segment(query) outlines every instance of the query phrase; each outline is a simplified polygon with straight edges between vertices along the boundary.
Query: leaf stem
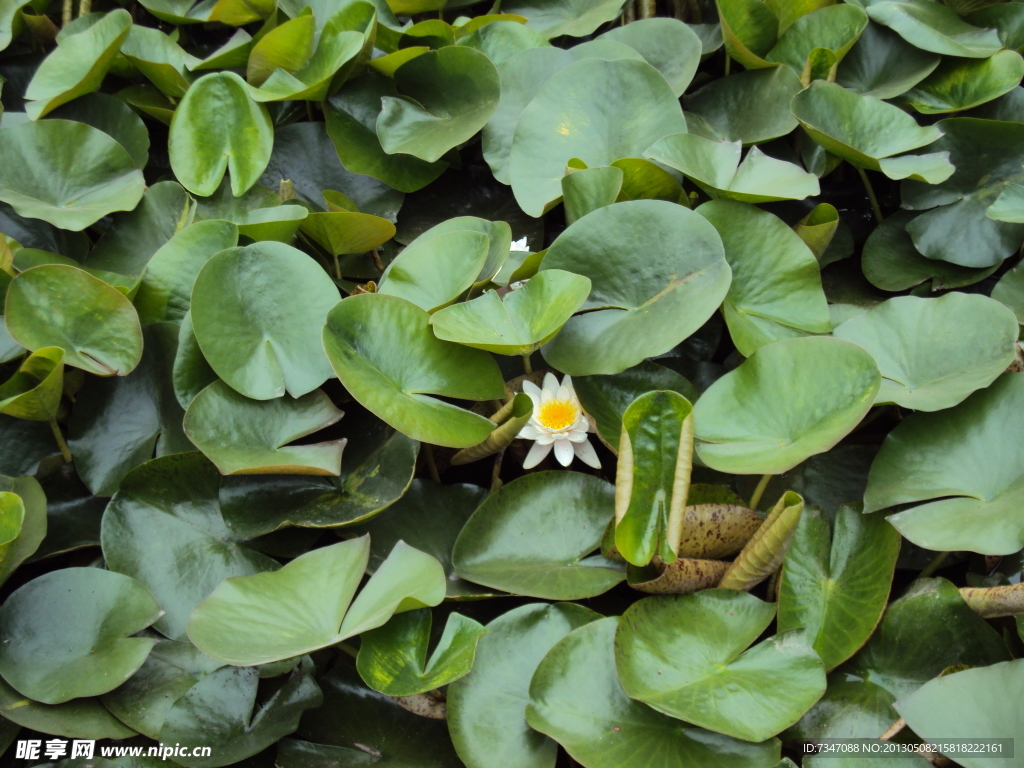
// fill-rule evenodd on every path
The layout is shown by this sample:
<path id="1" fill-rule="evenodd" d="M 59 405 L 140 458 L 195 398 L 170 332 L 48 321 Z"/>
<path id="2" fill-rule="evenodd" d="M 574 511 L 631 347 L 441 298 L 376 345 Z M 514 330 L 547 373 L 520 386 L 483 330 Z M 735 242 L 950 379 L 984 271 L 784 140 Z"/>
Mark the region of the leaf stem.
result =
<path id="1" fill-rule="evenodd" d="M 340 265 L 339 256 L 334 253 L 333 258 L 335 277 L 338 281 L 342 279 L 342 275 Z"/>
<path id="2" fill-rule="evenodd" d="M 940 552 L 921 572 L 917 578 L 926 578 L 930 576 L 941 567 L 941 566 L 951 553 L 947 551 L 948 552 Z"/>
<path id="3" fill-rule="evenodd" d="M 383 273 L 385 269 L 377 249 L 375 248 L 370 250 L 370 252 L 373 263 L 376 269 Z"/>
<path id="4" fill-rule="evenodd" d="M 344 652 L 353 658 L 356 658 L 358 654 L 358 650 L 351 645 L 344 642 L 340 642 L 336 644 L 335 643 L 335 647 Z"/>
<path id="5" fill-rule="evenodd" d="M 73 20 L 73 0 L 63 0 L 62 17 L 62 27 L 66 26 Z"/>
<path id="6" fill-rule="evenodd" d="M 91 13 L 91 6 L 92 0 L 80 0 L 79 7 L 78 17 L 82 17 Z"/>
<path id="7" fill-rule="evenodd" d="M 731 68 L 731 58 L 726 51 L 725 55 L 724 76 L 729 76 Z"/>
<path id="8" fill-rule="evenodd" d="M 749 509 L 756 511 L 757 507 L 760 502 L 767 487 L 773 475 L 769 474 L 763 475 L 755 488 L 748 505 Z"/>
<path id="9" fill-rule="evenodd" d="M 441 483 L 439 472 L 433 455 L 433 446 L 422 442 L 421 447 L 421 452 L 423 453 L 431 479 L 437 484 Z"/>
<path id="10" fill-rule="evenodd" d="M 522 356 L 525 373 L 528 375 L 533 373 L 533 368 L 530 359 L 530 353 Z"/>
<path id="11" fill-rule="evenodd" d="M 506 449 L 502 449 L 496 454 L 492 470 L 492 476 L 491 480 L 490 491 L 493 492 L 501 488 L 502 484 L 500 477 L 500 473 L 503 459 Z"/>
<path id="12" fill-rule="evenodd" d="M 66 463 L 70 463 L 73 459 L 72 455 L 67 444 L 55 419 L 51 419 L 49 423 L 54 436 L 55 440 Z"/>
<path id="13" fill-rule="evenodd" d="M 871 183 L 865 170 L 859 166 L 855 166 L 864 186 L 872 208 L 872 210 L 878 224 L 882 223 L 884 219 L 880 206 Z"/>

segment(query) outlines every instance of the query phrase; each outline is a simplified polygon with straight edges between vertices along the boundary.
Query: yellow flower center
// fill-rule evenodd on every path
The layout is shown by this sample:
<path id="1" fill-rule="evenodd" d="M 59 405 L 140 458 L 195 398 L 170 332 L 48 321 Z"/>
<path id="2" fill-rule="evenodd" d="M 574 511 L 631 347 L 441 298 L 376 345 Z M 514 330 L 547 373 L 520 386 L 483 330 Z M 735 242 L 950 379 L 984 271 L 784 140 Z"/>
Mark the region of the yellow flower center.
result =
<path id="1" fill-rule="evenodd" d="M 572 401 L 568 400 L 551 399 L 541 404 L 536 415 L 537 421 L 544 427 L 553 431 L 565 430 L 573 425 L 579 416 L 579 409 Z"/>

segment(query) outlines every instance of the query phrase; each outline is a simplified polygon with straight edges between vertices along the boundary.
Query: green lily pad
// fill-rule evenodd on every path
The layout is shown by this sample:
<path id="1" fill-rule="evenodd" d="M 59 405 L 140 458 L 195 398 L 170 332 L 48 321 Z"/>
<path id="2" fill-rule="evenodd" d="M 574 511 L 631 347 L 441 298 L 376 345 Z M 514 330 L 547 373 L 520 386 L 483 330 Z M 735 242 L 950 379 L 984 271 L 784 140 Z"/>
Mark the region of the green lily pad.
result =
<path id="1" fill-rule="evenodd" d="M 42 733 L 74 739 L 124 739 L 136 735 L 134 731 L 116 718 L 97 698 L 82 698 L 55 705 L 48 705 L 26 698 L 0 679 L 0 714 L 7 721 Z"/>
<path id="2" fill-rule="evenodd" d="M 904 407 L 920 411 L 937 411 L 953 407 L 965 399 L 970 393 L 988 386 L 1009 366 L 1015 357 L 1018 328 L 1015 316 L 997 301 L 975 294 L 950 293 L 939 298 L 927 299 L 910 296 L 893 298 L 862 314 L 847 321 L 835 329 L 834 335 L 863 347 L 876 359 L 883 378 L 877 399 L 879 403 L 893 402 Z"/>
<path id="3" fill-rule="evenodd" d="M 1024 234 L 1024 224 L 1001 222 L 986 216 L 986 211 L 1009 183 L 1019 184 L 1024 178 L 1024 151 L 1024 124 L 965 118 L 950 118 L 935 124 L 945 135 L 928 149 L 935 151 L 948 151 L 956 172 L 947 180 L 934 186 L 914 181 L 904 182 L 902 186 L 903 207 L 913 210 L 927 210 L 906 226 L 918 251 L 929 259 L 938 259 L 966 267 L 983 268 L 995 266 L 1002 260 L 1018 251 Z"/>
<path id="4" fill-rule="evenodd" d="M 823 337 L 808 337 L 777 342 L 760 348 L 740 367 L 719 379 L 703 394 L 694 409 L 697 451 L 701 459 L 712 468 L 739 474 L 775 474 L 788 471 L 812 455 L 831 449 L 858 424 L 873 404 L 881 383 L 877 365 L 866 351 L 849 342 Z"/>
<path id="5" fill-rule="evenodd" d="M 676 560 L 683 528 L 692 465 L 693 437 L 692 403 L 675 391 L 656 391 L 639 396 L 623 413 L 616 481 L 614 546 L 626 561 L 635 566 L 647 566 L 655 556 L 667 564 Z"/>
<path id="6" fill-rule="evenodd" d="M 467 522 L 455 544 L 452 557 L 457 575 L 467 580 L 512 593 L 554 600 L 576 600 L 601 594 L 625 578 L 620 565 L 592 553 L 599 547 L 604 530 L 614 514 L 614 489 L 608 482 L 572 471 L 530 473 L 503 486 L 480 505 Z M 556 519 L 548 511 L 556 508 L 562 511 Z"/>
<path id="7" fill-rule="evenodd" d="M 180 324 L 190 307 L 193 284 L 201 269 L 215 253 L 237 246 L 239 228 L 232 222 L 214 220 L 197 222 L 179 231 L 152 256 L 147 265 L 134 300 L 141 321 L 145 323 L 167 322 Z"/>
<path id="8" fill-rule="evenodd" d="M 926 258 L 915 248 L 913 239 L 905 228 L 918 214 L 907 211 L 898 211 L 886 219 L 869 235 L 862 252 L 862 267 L 865 277 L 875 286 L 887 291 L 902 291 L 930 280 L 932 290 L 956 288 L 974 284 L 990 274 L 999 267 L 998 263 L 987 268 L 974 268 L 961 266 L 937 259 Z"/>
<path id="9" fill-rule="evenodd" d="M 984 754 L 962 755 L 959 750 L 942 749 L 943 734 L 957 732 L 970 733 L 972 739 L 1005 739 L 1010 734 L 1018 734 L 1024 715 L 1017 692 L 1024 679 L 1024 659 L 944 675 L 925 684 L 922 688 L 894 705 L 909 727 L 938 746 L 940 753 L 951 754 L 963 768 L 1010 768 L 1015 762 L 1014 757 Z"/>
<path id="10" fill-rule="evenodd" d="M 903 94 L 900 100 L 923 114 L 949 113 L 971 108 L 992 100 L 1010 91 L 1019 85 L 1024 74 L 1024 60 L 1018 52 L 1003 50 L 986 59 L 946 59 L 928 76 L 911 89 Z"/>
<path id="11" fill-rule="evenodd" d="M 759 143 L 788 134 L 797 127 L 797 121 L 788 108 L 792 99 L 803 87 L 798 76 L 789 67 L 774 67 L 770 69 L 742 72 L 710 82 L 684 100 L 686 110 L 700 116 L 717 134 L 717 138 L 726 141 L 741 141 L 744 145 Z"/>
<path id="12" fill-rule="evenodd" d="M 401 542 L 353 600 L 365 568 L 369 552 L 369 540 L 366 536 L 313 550 L 292 560 L 278 571 L 224 580 L 194 611 L 188 625 L 188 636 L 202 652 L 233 665 L 250 666 L 286 659 L 335 644 L 357 634 L 382 626 L 393 614 L 427 605 L 436 605 L 444 599 L 444 574 L 438 561 Z M 295 600 L 295 594 L 303 594 L 303 600 Z"/>
<path id="13" fill-rule="evenodd" d="M 481 624 L 458 613 L 449 614 L 443 633 L 429 658 L 427 656 L 431 630 L 431 610 L 421 609 L 393 617 L 383 626 L 365 633 L 361 637 L 356 667 L 364 681 L 373 689 L 391 696 L 411 696 L 446 685 L 468 674 L 473 666 L 478 641 L 487 631 Z"/>
<path id="14" fill-rule="evenodd" d="M 43 220 L 63 229 L 81 231 L 113 211 L 131 210 L 139 203 L 145 187 L 142 172 L 136 168 L 131 156 L 117 141 L 101 131 L 83 123 L 64 120 L 50 119 L 36 122 L 28 122 L 4 130 L 4 140 L 0 155 L 0 200 L 10 204 L 19 215 Z"/>
<path id="15" fill-rule="evenodd" d="M 846 160 L 857 167 L 883 172 L 891 178 L 899 179 L 914 175 L 924 179 L 915 168 L 910 174 L 899 164 L 908 162 L 905 157 L 897 158 L 893 156 L 931 144 L 941 137 L 943 132 L 936 126 L 922 127 L 909 115 L 898 108 L 871 96 L 859 95 L 838 85 L 818 80 L 793 98 L 792 112 L 813 140 L 829 152 Z M 944 165 L 946 169 L 927 173 L 927 179 L 932 183 L 945 181 L 955 171 L 948 160 Z M 938 150 L 938 144 L 929 149 Z"/>
<path id="16" fill-rule="evenodd" d="M 583 169 L 574 169 L 561 179 L 561 183 L 566 224 L 570 224 L 596 209 L 610 205 L 615 202 L 620 193 L 624 177 L 622 169 L 612 166 Z"/>
<path id="17" fill-rule="evenodd" d="M 195 79 L 190 70 L 200 63 L 199 59 L 186 53 L 178 44 L 167 35 L 156 29 L 135 25 L 130 28 L 127 36 L 121 44 L 121 53 L 166 96 L 180 100 Z"/>
<path id="18" fill-rule="evenodd" d="M 26 112 L 32 120 L 36 120 L 61 105 L 99 88 L 132 25 L 131 15 L 123 9 L 116 9 L 81 31 L 59 37 L 58 45 L 37 69 L 25 92 Z"/>
<path id="19" fill-rule="evenodd" d="M 512 57 L 498 68 L 501 85 L 501 97 L 497 108 L 484 127 L 482 133 L 483 154 L 495 178 L 503 184 L 510 184 L 509 163 L 516 127 L 523 111 L 552 76 L 573 63 L 586 58 L 617 59 L 625 58 L 642 59 L 641 54 L 625 43 L 604 39 L 586 42 L 566 50 L 551 46 L 531 50 Z"/>
<path id="20" fill-rule="evenodd" d="M 153 623 L 160 616 L 160 608 L 153 596 L 142 584 L 126 576 L 96 568 L 66 568 L 40 576 L 14 592 L 0 609 L 2 624 L 0 631 L 0 674 L 21 693 L 44 704 L 59 704 L 75 698 L 102 694 L 116 687 L 136 671 L 149 653 L 156 640 L 131 636 Z M 51 611 L 62 617 L 62 621 L 54 624 Z M 48 606 L 46 611 L 38 610 L 41 605 Z"/>
<path id="21" fill-rule="evenodd" d="M 121 144 L 133 159 L 136 168 L 142 169 L 147 165 L 149 158 L 150 140 L 149 133 L 142 119 L 128 106 L 116 97 L 101 93 L 92 93 L 80 97 L 56 109 L 49 115 L 53 119 L 61 119 L 85 123 L 109 135 Z"/>
<path id="22" fill-rule="evenodd" d="M 394 81 L 401 98 L 386 96 L 382 98 L 382 109 L 376 123 L 377 134 L 385 152 L 409 154 L 431 163 L 438 161 L 446 152 L 469 139 L 483 127 L 496 108 L 500 94 L 500 83 L 497 70 L 487 57 L 478 51 L 462 46 L 449 46 L 436 51 L 430 51 L 403 64 L 395 73 Z"/>
<path id="23" fill-rule="evenodd" d="M 294 399 L 288 396 L 266 401 L 255 401 L 242 396 L 221 380 L 203 389 L 190 403 L 184 418 L 185 435 L 225 474 L 282 474 L 338 475 L 345 440 L 333 440 L 312 444 L 288 445 L 294 441 L 311 434 L 338 421 L 343 414 L 320 389 Z"/>
<path id="24" fill-rule="evenodd" d="M 38 550 L 47 533 L 47 498 L 38 481 L 33 477 L 28 475 L 12 478 L 0 475 L 0 492 L 16 494 L 21 499 L 24 511 L 21 527 L 17 537 L 0 548 L 0 584 L 7 580 L 18 567 Z"/>
<path id="25" fill-rule="evenodd" d="M 452 552 L 457 537 L 469 518 L 486 496 L 486 491 L 478 486 L 466 484 L 437 485 L 428 480 L 414 479 L 401 498 L 386 509 L 385 513 L 372 519 L 359 529 L 371 536 L 371 548 L 368 572 L 375 572 L 397 541 L 403 540 L 421 551 L 431 555 L 441 563 L 446 575 L 446 598 L 451 599 L 469 599 L 494 596 L 497 591 L 462 580 L 454 571 Z"/>
<path id="26" fill-rule="evenodd" d="M 218 380 L 216 375 L 203 356 L 193 331 L 190 311 L 185 313 L 179 331 L 178 346 L 173 365 L 171 378 L 175 396 L 183 409 L 187 409 L 192 400 L 205 388 Z"/>
<path id="27" fill-rule="evenodd" d="M 645 361 L 618 374 L 579 377 L 573 380 L 574 388 L 587 414 L 595 420 L 598 434 L 608 447 L 617 452 L 622 424 L 622 417 L 626 409 L 638 397 L 652 390 L 665 390 L 677 392 L 692 402 L 696 401 L 700 393 L 689 381 L 675 371 L 651 361 Z"/>
<path id="28" fill-rule="evenodd" d="M 944 579 L 919 579 L 911 585 L 904 594 L 889 605 L 881 622 L 869 642 L 839 671 L 884 688 L 893 698 L 904 698 L 951 666 L 964 664 L 982 666 L 1009 660 L 1010 655 L 1000 635 L 983 619 L 965 604 L 956 587 Z"/>
<path id="29" fill-rule="evenodd" d="M 316 21 L 312 13 L 295 17 L 271 29 L 256 41 L 252 47 L 246 64 L 246 80 L 252 86 L 259 88 L 273 72 L 280 68 L 287 72 L 299 71 L 313 55 Z"/>
<path id="30" fill-rule="evenodd" d="M 230 175 L 232 193 L 239 197 L 256 183 L 267 167 L 274 144 L 274 132 L 270 117 L 265 107 L 252 99 L 244 80 L 236 74 L 225 71 L 205 75 L 193 83 L 175 110 L 171 123 L 168 144 L 171 166 L 178 180 L 186 189 L 200 196 L 212 195 L 227 170 Z"/>
<path id="31" fill-rule="evenodd" d="M 141 359 L 143 339 L 138 317 L 134 308 L 124 295 L 109 285 L 78 268 L 56 264 L 36 267 L 21 273 L 12 281 L 8 289 L 4 315 L 8 330 L 17 342 L 31 351 L 56 346 L 65 350 L 65 364 L 102 376 L 125 376 L 133 370 Z"/>
<path id="32" fill-rule="evenodd" d="M 296 399 L 314 390 L 331 376 L 331 369 L 321 346 L 320 335 L 327 313 L 339 300 L 338 290 L 324 270 L 301 251 L 280 243 L 264 242 L 245 247 L 224 250 L 208 259 L 194 280 L 191 311 L 194 332 L 205 357 L 213 369 L 228 385 L 247 397 L 263 400 L 279 397 L 286 392 Z"/>
<path id="33" fill-rule="evenodd" d="M 624 157 L 637 157 L 662 136 L 687 131 L 680 104 L 660 73 L 645 61 L 586 59 L 566 67 L 548 79 L 522 113 L 515 131 L 509 162 L 509 174 L 514 194 L 522 209 L 531 216 L 540 216 L 561 198 L 561 179 L 567 163 L 574 158 L 582 160 L 588 167 L 605 166 Z"/>
<path id="34" fill-rule="evenodd" d="M 646 18 L 623 26 L 615 27 L 602 34 L 599 39 L 624 43 L 638 52 L 665 77 L 677 97 L 681 96 L 691 82 L 699 64 L 702 48 L 700 39 L 690 27 L 676 19 L 668 18 Z"/>
<path id="35" fill-rule="evenodd" d="M 25 508 L 23 500 L 17 494 L 4 490 L 0 495 L 0 548 L 17 538 L 20 533 L 25 518 Z"/>
<path id="36" fill-rule="evenodd" d="M 79 476 L 96 495 L 111 496 L 125 475 L 133 468 L 157 456 L 195 450 L 181 428 L 184 412 L 173 392 L 171 372 L 177 349 L 178 329 L 169 323 L 147 325 L 143 330 L 144 346 L 141 362 L 128 376 L 88 380 L 78 394 L 68 431 L 69 442 Z"/>
<path id="37" fill-rule="evenodd" d="M 504 355 L 527 355 L 544 345 L 554 336 L 587 299 L 591 285 L 589 278 L 555 269 L 540 272 L 523 286 L 500 299 L 497 292 L 491 291 L 472 301 L 453 305 L 432 315 L 430 323 L 436 336 L 440 339 Z"/>
<path id="38" fill-rule="evenodd" d="M 855 507 L 843 506 L 836 513 L 835 522 L 831 525 L 823 512 L 813 508 L 805 510 L 784 560 L 779 595 L 779 631 L 785 631 L 802 627 L 807 631 L 813 646 L 828 670 L 834 668 L 857 652 L 874 630 L 886 606 L 900 545 L 899 533 L 879 517 L 864 516 Z"/>
<path id="39" fill-rule="evenodd" d="M 954 11 L 945 5 L 924 0 L 907 0 L 900 2 L 871 2 L 866 9 L 871 19 L 892 29 L 908 42 L 921 49 L 944 55 L 968 58 L 988 58 L 1004 47 L 995 29 L 980 29 L 960 19 Z"/>
<path id="40" fill-rule="evenodd" d="M 388 154 L 383 148 L 376 132 L 376 122 L 381 112 L 383 98 L 400 98 L 393 79 L 377 73 L 369 72 L 348 82 L 334 96 L 324 103 L 327 131 L 345 168 L 354 173 L 371 176 L 402 192 L 414 192 L 435 180 L 449 166 L 445 160 L 429 163 L 411 154 Z"/>
<path id="41" fill-rule="evenodd" d="M 837 63 L 841 61 L 857 41 L 869 22 L 867 14 L 855 4 L 841 4 L 822 7 L 795 20 L 781 36 L 776 44 L 765 56 L 767 61 L 780 63 L 789 66 L 799 75 L 804 71 L 805 63 L 815 49 L 824 49 L 833 53 Z"/>
<path id="42" fill-rule="evenodd" d="M 227 524 L 242 538 L 253 538 L 293 525 L 316 528 L 353 525 L 367 520 L 402 498 L 413 478 L 418 450 L 417 443 L 364 411 L 348 413 L 339 426 L 347 442 L 340 475 L 336 477 L 316 477 L 305 475 L 288 475 L 226 478 L 221 486 L 220 501 Z M 438 555 L 410 537 L 399 537 L 433 555 Z"/>
<path id="43" fill-rule="evenodd" d="M 836 738 L 843 739 L 876 738 L 885 732 L 899 717 L 892 705 L 895 699 L 886 689 L 861 679 L 838 672 L 828 677 L 828 688 L 820 700 L 793 726 L 781 735 L 786 742 L 798 741 L 805 742 Z"/>
<path id="44" fill-rule="evenodd" d="M 575 376 L 618 373 L 650 357 L 665 353 L 692 334 L 713 314 L 726 295 L 731 275 L 718 232 L 704 218 L 683 207 L 663 201 L 645 200 L 619 203 L 596 210 L 568 227 L 549 248 L 540 270 L 559 269 L 589 277 L 593 287 L 580 315 L 574 316 L 542 351 L 546 360 L 561 371 Z M 644 253 L 641 262 L 635 256 Z"/>
<path id="45" fill-rule="evenodd" d="M 165 611 L 153 627 L 174 640 L 186 639 L 185 626 L 192 611 L 224 578 L 250 575 L 279 568 L 276 561 L 245 546 L 225 522 L 217 497 L 221 473 L 198 452 L 167 456 L 150 461 L 130 472 L 122 481 L 104 516 L 101 538 L 106 565 L 112 570 L 135 578 L 150 589 Z"/>
<path id="46" fill-rule="evenodd" d="M 63 369 L 64 350 L 58 347 L 44 347 L 28 356 L 14 375 L 0 386 L 0 413 L 22 419 L 49 421 L 55 421 L 63 392 Z"/>
<path id="47" fill-rule="evenodd" d="M 690 764 L 719 768 L 740 764 L 754 768 L 771 768 L 777 764 L 780 750 L 778 741 L 773 739 L 757 744 L 750 744 L 679 721 L 628 697 L 620 683 L 624 668 L 617 653 L 618 639 L 624 632 L 626 618 L 611 617 L 591 622 L 571 632 L 551 649 L 537 668 L 530 685 L 530 700 L 525 713 L 530 726 L 558 741 L 577 762 L 590 768 L 664 768 Z"/>
<path id="48" fill-rule="evenodd" d="M 34 561 L 92 546 L 99 546 L 101 519 L 109 499 L 94 496 L 79 478 L 73 463 L 63 465 L 60 469 L 47 477 L 41 485 L 46 498 L 46 507 L 45 511 L 47 534 L 42 544 L 30 558 Z"/>
<path id="49" fill-rule="evenodd" d="M 624 613 L 615 636 L 615 662 L 624 691 L 631 696 L 670 716 L 747 741 L 764 741 L 791 725 L 826 691 L 822 663 L 800 631 L 777 634 L 758 645 L 745 650 L 771 623 L 776 607 L 745 593 L 728 590 L 706 590 L 689 596 L 645 598 Z M 676 628 L 670 635 L 656 630 L 667 624 Z M 722 697 L 721 690 L 730 690 L 731 696 Z"/>
<path id="50" fill-rule="evenodd" d="M 865 499 L 865 511 L 872 512 L 897 505 L 928 501 L 890 516 L 889 521 L 909 540 L 928 549 L 943 551 L 968 550 L 990 555 L 1009 554 L 1024 547 L 1024 526 L 1019 499 L 1024 486 L 1024 466 L 1015 447 L 1019 439 L 1013 427 L 1014 414 L 1024 400 L 1024 375 L 1012 373 L 1001 376 L 989 387 L 975 393 L 954 408 L 934 413 L 916 413 L 906 418 L 886 438 L 871 468 Z M 986 456 L 980 464 L 975 457 Z"/>
<path id="51" fill-rule="evenodd" d="M 756 147 L 751 148 L 741 164 L 741 142 L 715 142 L 695 134 L 676 134 L 661 139 L 645 152 L 645 156 L 679 171 L 715 197 L 731 199 L 751 203 L 759 203 L 790 199 L 797 200 L 818 195 L 820 191 L 817 177 L 796 165 L 765 155 Z"/>
<path id="52" fill-rule="evenodd" d="M 430 312 L 450 303 L 471 286 L 488 259 L 490 240 L 485 234 L 470 230 L 458 230 L 429 237 L 421 236 L 404 250 L 388 265 L 380 279 L 378 293 L 403 299 L 426 311 Z"/>
<path id="53" fill-rule="evenodd" d="M 465 762 L 478 768 L 555 768 L 557 744 L 529 726 L 525 722 L 523 702 L 529 698 L 530 679 L 541 661 L 553 645 L 573 630 L 598 619 L 600 615 L 583 606 L 569 603 L 542 604 L 532 603 L 511 610 L 487 624 L 487 634 L 480 639 L 473 668 L 469 675 L 452 684 L 448 690 L 448 724 L 455 749 Z"/>
<path id="54" fill-rule="evenodd" d="M 428 313 L 401 298 L 376 294 L 361 294 L 344 299 L 330 311 L 323 335 L 324 348 L 341 382 L 358 402 L 389 424 L 414 439 L 438 445 L 460 448 L 478 444 L 495 428 L 488 419 L 427 395 L 480 400 L 504 397 L 504 384 L 494 360 L 487 353 L 436 339 L 430 329 Z"/>
<path id="55" fill-rule="evenodd" d="M 1008 183 L 1000 193 L 996 200 L 986 211 L 986 216 L 991 219 L 1013 223 L 1024 223 L 1024 186 L 1012 183 Z"/>
<path id="56" fill-rule="evenodd" d="M 112 226 L 100 238 L 84 262 L 87 268 L 102 270 L 122 275 L 136 282 L 144 275 L 150 260 L 177 232 L 191 224 L 196 212 L 196 205 L 188 193 L 175 181 L 164 181 L 147 188 L 139 203 L 133 210 L 112 215 Z"/>
<path id="57" fill-rule="evenodd" d="M 774 6 L 759 0 L 715 0 L 718 12 L 727 55 L 741 64 L 749 70 L 773 66 L 763 58 L 778 40 L 779 30 L 779 21 Z"/>
<path id="58" fill-rule="evenodd" d="M 522 51 L 539 47 L 546 47 L 550 44 L 545 38 L 534 30 L 517 21 L 506 18 L 500 18 L 461 36 L 458 41 L 460 45 L 471 47 L 482 52 L 499 68 L 506 61 Z M 460 33 L 467 27 L 463 27 Z"/>
<path id="59" fill-rule="evenodd" d="M 1019 265 L 1004 274 L 992 290 L 991 297 L 1013 311 L 1019 323 L 1024 323 L 1024 269 Z"/>
<path id="60" fill-rule="evenodd" d="M 442 221 L 422 232 L 411 242 L 400 233 L 396 238 L 399 242 L 405 242 L 409 245 L 425 243 L 430 240 L 454 232 L 478 232 L 487 236 L 489 243 L 486 257 L 476 276 L 473 291 L 482 290 L 498 273 L 509 256 L 512 240 L 511 226 L 506 221 L 493 221 L 475 216 L 457 216 Z M 421 274 L 420 278 L 426 285 L 433 281 L 425 274 L 421 264 L 419 270 Z M 460 265 L 457 269 L 465 268 L 467 272 L 471 272 L 469 266 Z"/>
<path id="61" fill-rule="evenodd" d="M 765 344 L 815 333 L 828 333 L 832 327 L 817 260 L 798 235 L 780 219 L 769 213 L 748 204 L 719 200 L 700 205 L 697 211 L 715 226 L 722 238 L 733 278 L 723 305 L 723 313 L 732 338 L 740 353 L 748 356 Z"/>
<path id="62" fill-rule="evenodd" d="M 941 59 L 938 55 L 920 49 L 906 42 L 894 32 L 878 24 L 869 23 L 854 46 L 839 65 L 835 81 L 844 87 L 861 94 L 873 96 L 880 99 L 890 99 L 905 93 L 934 71 Z"/>
<path id="63" fill-rule="evenodd" d="M 527 19 L 526 26 L 537 31 L 549 40 L 560 36 L 583 37 L 588 36 L 603 24 L 616 18 L 622 10 L 624 4 L 623 0 L 505 0 L 501 6 L 502 13 L 519 15 Z"/>

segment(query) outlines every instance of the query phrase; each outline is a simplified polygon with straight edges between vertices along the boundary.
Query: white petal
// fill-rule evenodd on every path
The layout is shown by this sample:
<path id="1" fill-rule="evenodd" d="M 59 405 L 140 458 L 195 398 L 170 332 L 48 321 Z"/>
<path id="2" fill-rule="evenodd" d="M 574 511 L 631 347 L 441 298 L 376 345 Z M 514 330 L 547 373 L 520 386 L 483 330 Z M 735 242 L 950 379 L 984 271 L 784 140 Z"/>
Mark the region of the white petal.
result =
<path id="1" fill-rule="evenodd" d="M 573 448 L 576 456 L 586 464 L 594 468 L 600 468 L 601 464 L 595 449 L 587 439 L 583 442 L 573 444 Z"/>
<path id="2" fill-rule="evenodd" d="M 550 372 L 547 372 L 544 377 L 543 384 L 543 389 L 549 392 L 553 395 L 559 388 L 559 384 L 556 376 Z"/>
<path id="3" fill-rule="evenodd" d="M 566 439 L 574 443 L 586 442 L 588 439 L 587 431 L 573 430 L 566 433 Z"/>
<path id="4" fill-rule="evenodd" d="M 542 461 L 552 450 L 552 444 L 543 444 L 539 442 L 535 442 L 528 453 L 523 464 L 523 469 L 529 469 L 534 467 Z"/>
<path id="5" fill-rule="evenodd" d="M 534 440 L 538 439 L 545 433 L 532 424 L 528 424 L 522 428 L 517 437 L 521 439 Z"/>
<path id="6" fill-rule="evenodd" d="M 558 388 L 556 397 L 560 400 L 572 402 L 575 402 L 575 399 L 573 395 L 573 391 L 569 388 L 565 387 L 564 384 Z"/>
<path id="7" fill-rule="evenodd" d="M 558 439 L 557 435 L 547 431 L 543 431 L 537 439 L 536 437 L 536 442 L 543 445 L 550 445 Z"/>
<path id="8" fill-rule="evenodd" d="M 541 388 L 529 380 L 523 380 L 522 384 L 523 392 L 530 396 L 534 400 L 535 404 L 539 403 L 542 393 Z"/>
<path id="9" fill-rule="evenodd" d="M 562 380 L 561 386 L 569 389 L 573 394 L 575 400 L 575 395 L 574 386 L 571 378 L 569 375 L 565 375 Z"/>
<path id="10" fill-rule="evenodd" d="M 578 431 L 587 432 L 590 428 L 590 423 L 586 415 L 581 412 L 580 413 L 576 420 L 570 428 L 573 431 Z"/>
<path id="11" fill-rule="evenodd" d="M 555 456 L 559 463 L 564 467 L 568 467 L 572 462 L 574 455 L 573 444 L 567 440 L 559 440 L 554 443 L 554 448 Z"/>

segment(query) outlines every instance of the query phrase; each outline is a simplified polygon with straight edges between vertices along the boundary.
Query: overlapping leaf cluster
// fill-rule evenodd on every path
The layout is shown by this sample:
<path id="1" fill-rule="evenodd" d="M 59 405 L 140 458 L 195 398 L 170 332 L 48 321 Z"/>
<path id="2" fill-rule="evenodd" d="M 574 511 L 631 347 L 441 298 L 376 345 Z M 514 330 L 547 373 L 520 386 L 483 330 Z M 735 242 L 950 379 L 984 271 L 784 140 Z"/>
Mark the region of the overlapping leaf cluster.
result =
<path id="1" fill-rule="evenodd" d="M 925 768 L 924 738 L 1023 738 L 1024 359 L 1018 341 L 1024 317 L 1024 57 L 1024 2 L 1016 0 L 296 0 L 0 0 L 0 746 L 58 738 L 210 748 L 210 754 L 101 759 L 115 765 L 450 768 L 783 768 L 863 768 L 872 759 L 814 756 L 806 745 L 838 737 L 904 745 L 900 766 Z M 1015 766 L 1013 756 L 956 756 L 965 768 Z M 28 755 L 30 762 L 90 766 L 55 749 Z"/>

